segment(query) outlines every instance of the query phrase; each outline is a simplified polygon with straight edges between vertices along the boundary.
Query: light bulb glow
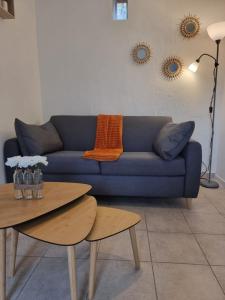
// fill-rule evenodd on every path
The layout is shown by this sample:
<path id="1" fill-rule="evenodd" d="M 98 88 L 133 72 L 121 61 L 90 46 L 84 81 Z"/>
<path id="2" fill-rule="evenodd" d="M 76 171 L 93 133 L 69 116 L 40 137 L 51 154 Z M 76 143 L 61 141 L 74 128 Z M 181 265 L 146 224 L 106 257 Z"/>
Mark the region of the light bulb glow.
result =
<path id="1" fill-rule="evenodd" d="M 190 71 L 195 73 L 195 71 L 196 73 L 199 67 L 199 63 L 197 62 L 193 62 L 188 68 Z"/>
<path id="2" fill-rule="evenodd" d="M 207 29 L 208 34 L 211 39 L 215 41 L 220 40 L 222 40 L 225 36 L 225 21 L 221 22 L 220 22 L 209 25 Z"/>

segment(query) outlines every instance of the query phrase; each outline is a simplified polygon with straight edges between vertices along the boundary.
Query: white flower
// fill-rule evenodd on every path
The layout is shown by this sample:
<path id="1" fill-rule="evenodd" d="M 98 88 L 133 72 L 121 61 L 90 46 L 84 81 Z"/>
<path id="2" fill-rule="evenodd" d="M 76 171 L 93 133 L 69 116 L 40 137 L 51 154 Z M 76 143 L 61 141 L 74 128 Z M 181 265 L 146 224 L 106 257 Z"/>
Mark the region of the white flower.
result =
<path id="1" fill-rule="evenodd" d="M 45 165 L 46 166 L 48 165 L 47 158 L 48 157 L 40 156 L 22 156 L 24 157 L 19 156 L 15 156 L 15 157 L 8 158 L 6 163 L 5 163 L 6 165 L 11 167 L 12 168 L 18 166 L 16 167 L 22 168 L 26 168 L 35 166 L 39 164 Z"/>
<path id="2" fill-rule="evenodd" d="M 38 164 L 42 164 L 46 166 L 48 165 L 47 158 L 48 157 L 40 156 L 34 156 L 32 157 L 31 158 L 31 166 L 34 166 Z"/>
<path id="3" fill-rule="evenodd" d="M 5 165 L 10 167 L 13 168 L 17 166 L 18 166 L 21 156 L 16 156 L 8 158 L 7 159 L 7 160 L 5 164 Z"/>
<path id="4" fill-rule="evenodd" d="M 18 165 L 19 168 L 29 168 L 27 167 L 31 166 L 31 157 L 29 156 L 24 156 L 20 158 Z"/>

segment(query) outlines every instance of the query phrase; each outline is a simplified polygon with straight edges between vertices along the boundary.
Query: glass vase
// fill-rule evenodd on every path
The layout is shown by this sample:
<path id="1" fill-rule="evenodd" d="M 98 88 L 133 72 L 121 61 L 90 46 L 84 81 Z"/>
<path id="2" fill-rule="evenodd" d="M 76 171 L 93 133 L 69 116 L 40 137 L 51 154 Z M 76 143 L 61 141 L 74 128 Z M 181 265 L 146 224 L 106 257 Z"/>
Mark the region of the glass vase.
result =
<path id="1" fill-rule="evenodd" d="M 36 187 L 33 190 L 33 194 L 34 198 L 39 199 L 43 198 L 43 174 L 41 170 L 41 169 L 38 168 L 34 170 L 33 177 L 33 183 Z"/>
<path id="2" fill-rule="evenodd" d="M 23 184 L 27 186 L 33 185 L 33 175 L 31 169 L 27 169 L 24 171 L 23 178 Z M 33 197 L 33 193 L 32 188 L 25 188 L 23 192 L 23 195 L 25 199 L 32 199 Z"/>
<path id="3" fill-rule="evenodd" d="M 23 193 L 21 189 L 18 187 L 23 184 L 23 173 L 21 169 L 16 169 L 14 172 L 13 176 L 14 188 L 14 195 L 16 199 L 22 199 L 23 197 Z"/>

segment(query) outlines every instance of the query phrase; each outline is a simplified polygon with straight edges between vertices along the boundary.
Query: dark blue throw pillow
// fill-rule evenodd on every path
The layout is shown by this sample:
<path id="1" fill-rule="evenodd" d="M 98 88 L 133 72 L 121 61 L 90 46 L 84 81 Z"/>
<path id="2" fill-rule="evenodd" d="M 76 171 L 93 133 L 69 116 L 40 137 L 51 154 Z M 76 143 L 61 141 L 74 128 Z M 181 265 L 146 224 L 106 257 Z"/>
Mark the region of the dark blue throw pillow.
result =
<path id="1" fill-rule="evenodd" d="M 195 127 L 195 123 L 192 121 L 182 123 L 178 124 L 170 123 L 166 124 L 160 131 L 153 145 L 155 152 L 162 158 L 169 161 L 175 159 L 182 151 L 186 145 L 189 141 L 193 133 Z"/>
<path id="2" fill-rule="evenodd" d="M 46 153 L 49 153 L 62 150 L 63 148 L 63 144 L 57 131 L 52 123 L 48 122 L 42 125 L 30 125 L 23 122 L 15 118 L 15 129 L 18 141 L 21 149 L 22 155 L 42 155 Z"/>

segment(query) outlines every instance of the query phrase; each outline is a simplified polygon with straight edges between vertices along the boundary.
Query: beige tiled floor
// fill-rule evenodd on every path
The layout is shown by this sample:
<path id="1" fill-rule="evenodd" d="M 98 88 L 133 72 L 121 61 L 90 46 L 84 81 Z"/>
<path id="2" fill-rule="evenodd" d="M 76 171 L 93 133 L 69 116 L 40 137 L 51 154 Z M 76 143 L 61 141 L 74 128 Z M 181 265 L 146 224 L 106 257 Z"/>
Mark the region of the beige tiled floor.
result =
<path id="1" fill-rule="evenodd" d="M 135 270 L 128 231 L 102 241 L 99 246 L 97 266 L 97 282 L 95 300 L 128 300 L 225 300 L 225 189 L 213 190 L 201 189 L 198 199 L 193 200 L 193 210 L 185 210 L 184 199 L 132 199 L 116 198 L 104 199 L 104 204 L 141 213 L 142 221 L 137 227 L 137 234 L 141 263 L 140 271 Z M 70 296 L 66 252 L 64 248 L 38 242 L 20 235 L 17 263 L 17 272 L 14 279 L 8 279 L 7 287 L 9 299 L 28 300 L 69 300 Z M 84 242 L 77 246 L 77 264 L 79 295 L 80 300 L 87 300 L 89 244 Z"/>

